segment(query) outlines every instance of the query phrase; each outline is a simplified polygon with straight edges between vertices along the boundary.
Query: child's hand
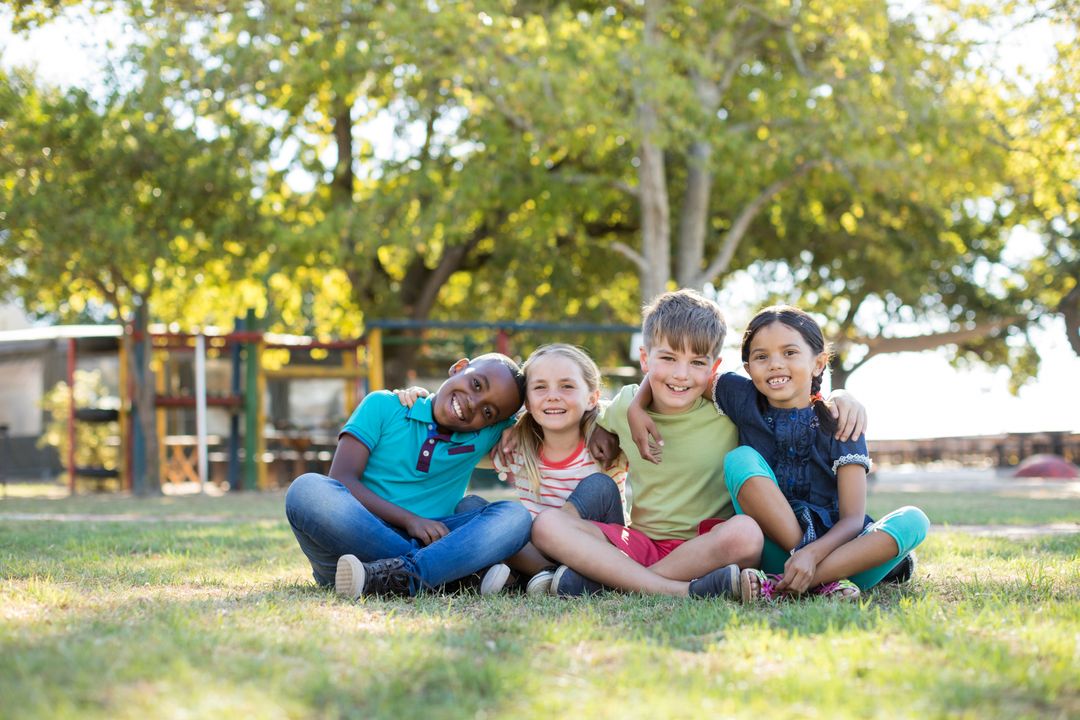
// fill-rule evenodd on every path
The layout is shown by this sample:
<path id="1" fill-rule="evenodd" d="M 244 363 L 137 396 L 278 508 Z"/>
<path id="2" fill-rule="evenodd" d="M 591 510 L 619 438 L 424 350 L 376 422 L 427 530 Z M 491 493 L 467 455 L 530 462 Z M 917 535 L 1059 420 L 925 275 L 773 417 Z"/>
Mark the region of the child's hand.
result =
<path id="1" fill-rule="evenodd" d="M 628 410 L 627 418 L 632 437 L 642 458 L 655 464 L 659 464 L 662 460 L 663 439 L 655 423 L 646 411 L 636 405 L 631 404 Z"/>
<path id="2" fill-rule="evenodd" d="M 500 463 L 505 467 L 509 467 L 513 460 L 513 455 L 517 448 L 518 443 L 516 436 L 513 432 L 513 427 L 504 430 L 496 447 Z"/>
<path id="3" fill-rule="evenodd" d="M 430 391 L 422 387 L 417 386 L 413 386 L 405 389 L 396 389 L 392 391 L 397 397 L 400 403 L 405 406 L 411 408 L 417 399 L 430 395 Z"/>
<path id="4" fill-rule="evenodd" d="M 621 452 L 618 436 L 611 433 L 596 425 L 592 432 L 588 444 L 588 451 L 601 467 L 607 468 L 614 464 Z"/>
<path id="5" fill-rule="evenodd" d="M 808 590 L 815 574 L 817 563 L 813 555 L 804 548 L 791 556 L 785 563 L 783 577 L 776 587 L 777 592 L 790 592 L 800 594 Z"/>
<path id="6" fill-rule="evenodd" d="M 837 429 L 834 436 L 837 440 L 846 441 L 855 439 L 864 434 L 867 424 L 867 417 L 866 408 L 845 390 L 839 389 L 832 392 L 826 402 L 833 417 L 837 419 Z"/>
<path id="7" fill-rule="evenodd" d="M 418 516 L 413 516 L 410 520 L 406 522 L 404 528 L 410 537 L 414 537 L 425 545 L 429 545 L 450 533 L 446 525 L 438 521 L 425 518 Z"/>

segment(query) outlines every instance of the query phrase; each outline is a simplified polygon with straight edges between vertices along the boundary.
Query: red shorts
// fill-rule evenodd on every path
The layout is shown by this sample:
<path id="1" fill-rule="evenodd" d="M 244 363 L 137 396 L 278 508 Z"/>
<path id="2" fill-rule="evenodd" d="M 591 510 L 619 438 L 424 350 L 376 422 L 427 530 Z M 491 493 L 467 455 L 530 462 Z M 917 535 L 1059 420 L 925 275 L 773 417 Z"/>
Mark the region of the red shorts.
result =
<path id="1" fill-rule="evenodd" d="M 592 521 L 604 534 L 609 542 L 633 560 L 643 566 L 648 567 L 661 560 L 686 541 L 682 539 L 672 539 L 654 540 L 638 530 L 617 524 Z M 708 532 L 717 525 L 724 522 L 724 519 L 710 518 L 699 523 L 697 534 L 701 535 Z"/>

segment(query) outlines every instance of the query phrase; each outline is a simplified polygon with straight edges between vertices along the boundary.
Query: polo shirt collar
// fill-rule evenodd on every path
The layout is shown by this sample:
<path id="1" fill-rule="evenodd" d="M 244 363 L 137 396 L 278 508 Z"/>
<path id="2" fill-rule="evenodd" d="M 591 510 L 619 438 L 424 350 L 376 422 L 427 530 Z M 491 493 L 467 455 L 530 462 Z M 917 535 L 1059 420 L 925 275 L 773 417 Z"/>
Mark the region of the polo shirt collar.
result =
<path id="1" fill-rule="evenodd" d="M 416 400 L 412 407 L 407 410 L 406 415 L 409 419 L 427 424 L 431 433 L 439 432 L 434 420 L 433 411 L 433 403 L 437 395 L 431 395 Z M 460 432 L 454 431 L 450 437 L 450 441 L 456 443 L 467 442 L 473 440 L 480 434 L 476 431 Z"/>

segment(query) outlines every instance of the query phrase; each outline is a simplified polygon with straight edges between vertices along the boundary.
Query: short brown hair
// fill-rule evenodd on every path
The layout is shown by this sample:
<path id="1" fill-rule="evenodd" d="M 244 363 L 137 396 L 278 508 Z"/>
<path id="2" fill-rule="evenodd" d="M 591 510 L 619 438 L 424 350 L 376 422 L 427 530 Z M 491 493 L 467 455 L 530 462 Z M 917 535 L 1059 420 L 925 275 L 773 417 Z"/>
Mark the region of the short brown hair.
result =
<path id="1" fill-rule="evenodd" d="M 718 357 L 727 329 L 723 314 L 717 304 L 694 290 L 682 289 L 659 295 L 643 308 L 642 334 L 646 348 L 651 349 L 665 340 L 675 349 L 684 349 L 699 355 Z"/>

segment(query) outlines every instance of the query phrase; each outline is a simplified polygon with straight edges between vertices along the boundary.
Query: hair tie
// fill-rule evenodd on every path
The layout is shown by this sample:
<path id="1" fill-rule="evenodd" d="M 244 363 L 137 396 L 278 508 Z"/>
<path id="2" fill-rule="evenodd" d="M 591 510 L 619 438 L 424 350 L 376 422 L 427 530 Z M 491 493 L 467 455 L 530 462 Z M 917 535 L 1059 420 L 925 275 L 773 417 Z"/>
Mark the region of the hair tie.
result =
<path id="1" fill-rule="evenodd" d="M 820 392 L 816 392 L 811 395 L 811 405 L 815 404 L 818 402 L 824 402 L 824 398 Z"/>

